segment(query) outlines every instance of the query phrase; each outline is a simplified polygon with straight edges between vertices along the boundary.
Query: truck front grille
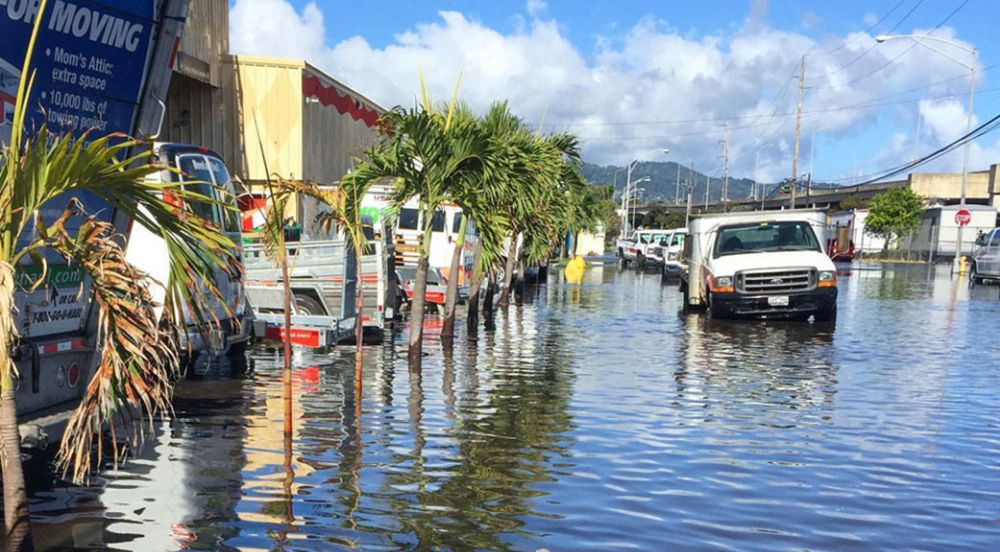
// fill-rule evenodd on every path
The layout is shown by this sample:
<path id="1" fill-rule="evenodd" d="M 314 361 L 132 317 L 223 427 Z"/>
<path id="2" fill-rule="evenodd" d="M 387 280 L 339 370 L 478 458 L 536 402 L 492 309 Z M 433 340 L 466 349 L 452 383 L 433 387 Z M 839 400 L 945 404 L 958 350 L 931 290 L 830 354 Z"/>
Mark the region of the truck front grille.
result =
<path id="1" fill-rule="evenodd" d="M 815 270 L 810 268 L 790 269 L 766 270 L 740 272 L 736 274 L 736 288 L 738 292 L 749 294 L 780 294 L 813 290 L 816 281 Z"/>

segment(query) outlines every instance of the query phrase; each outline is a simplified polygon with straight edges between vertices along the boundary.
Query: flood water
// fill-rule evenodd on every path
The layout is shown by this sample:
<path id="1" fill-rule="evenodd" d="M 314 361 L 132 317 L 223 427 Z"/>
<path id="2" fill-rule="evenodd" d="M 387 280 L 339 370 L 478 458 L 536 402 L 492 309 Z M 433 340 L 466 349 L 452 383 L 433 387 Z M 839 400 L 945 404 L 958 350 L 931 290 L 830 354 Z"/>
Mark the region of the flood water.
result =
<path id="1" fill-rule="evenodd" d="M 253 370 L 243 378 L 213 377 L 179 386 L 174 420 L 160 424 L 144 448 L 122 470 L 104 470 L 91 488 L 68 486 L 37 461 L 29 472 L 36 539 L 40 548 L 97 547 L 132 550 L 203 549 L 410 549 L 414 548 L 550 550 L 666 549 L 998 549 L 1000 538 L 1000 285 L 969 288 L 966 280 L 952 280 L 946 267 L 870 265 L 841 274 L 839 319 L 834 327 L 798 322 L 721 322 L 679 313 L 680 295 L 675 286 L 661 286 L 658 276 L 605 267 L 588 270 L 583 286 L 567 285 L 557 276 L 531 293 L 524 305 L 498 314 L 495 333 L 480 332 L 477 342 L 460 335 L 448 354 L 432 334 L 421 374 L 407 370 L 404 335 L 366 350 L 360 406 L 355 395 L 353 349 L 296 357 L 293 441 L 284 442 L 280 361 L 272 351 L 253 352 Z"/>

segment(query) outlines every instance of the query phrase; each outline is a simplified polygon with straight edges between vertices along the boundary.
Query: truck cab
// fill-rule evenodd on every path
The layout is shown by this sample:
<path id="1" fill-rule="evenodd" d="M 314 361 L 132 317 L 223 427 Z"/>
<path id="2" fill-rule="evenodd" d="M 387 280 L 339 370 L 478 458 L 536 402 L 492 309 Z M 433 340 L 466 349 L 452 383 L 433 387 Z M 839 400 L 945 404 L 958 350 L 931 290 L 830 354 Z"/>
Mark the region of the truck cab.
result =
<path id="1" fill-rule="evenodd" d="M 687 233 L 687 228 L 675 228 L 666 236 L 662 238 L 656 252 L 660 259 L 660 264 L 662 268 L 662 274 L 664 278 L 679 278 L 685 267 L 681 258 Z"/>
<path id="2" fill-rule="evenodd" d="M 970 278 L 973 283 L 981 283 L 986 279 L 1000 279 L 1000 226 L 978 236 L 975 241 L 976 247 L 973 256 L 970 272 Z"/>
<path id="3" fill-rule="evenodd" d="M 715 215 L 692 219 L 683 255 L 688 264 L 688 272 L 682 275 L 681 291 L 684 295 L 684 309 L 700 307 L 708 310 L 713 319 L 746 316 L 773 317 L 812 317 L 819 322 L 836 320 L 837 279 L 835 267 L 822 248 L 826 217 L 824 212 L 811 210 L 790 210 L 778 212 L 762 212 Z"/>
<path id="4" fill-rule="evenodd" d="M 167 201 L 204 219 L 205 223 L 219 228 L 234 244 L 234 257 L 240 265 L 229 270 L 217 269 L 211 278 L 220 300 L 202 302 L 203 320 L 199 321 L 192 309 L 188 308 L 183 315 L 174 319 L 184 319 L 184 327 L 180 329 L 181 348 L 196 362 L 202 354 L 211 356 L 228 352 L 237 358 L 243 354 L 252 331 L 252 314 L 246 303 L 243 276 L 243 260 L 241 223 L 235 199 L 235 189 L 227 167 L 219 155 L 206 148 L 189 145 L 157 142 L 153 144 L 153 160 L 164 164 L 177 171 L 163 170 L 147 177 L 164 181 L 182 181 L 186 189 L 208 198 L 212 202 L 190 202 L 186 205 L 168 197 Z M 132 225 L 126 255 L 127 260 L 158 282 L 167 282 L 170 273 L 169 258 L 164 240 L 141 225 Z M 162 286 L 154 285 L 151 290 L 157 302 L 162 304 L 165 294 Z"/>

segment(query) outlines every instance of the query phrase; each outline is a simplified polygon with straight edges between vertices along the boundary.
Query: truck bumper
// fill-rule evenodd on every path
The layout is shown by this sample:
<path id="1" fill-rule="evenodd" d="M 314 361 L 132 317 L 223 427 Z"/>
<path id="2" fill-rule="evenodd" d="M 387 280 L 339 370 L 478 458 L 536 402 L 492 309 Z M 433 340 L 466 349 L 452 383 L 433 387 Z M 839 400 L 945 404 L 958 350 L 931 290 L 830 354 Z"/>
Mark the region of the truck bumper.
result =
<path id="1" fill-rule="evenodd" d="M 787 295 L 789 304 L 777 306 L 771 304 L 767 295 L 743 295 L 738 293 L 726 294 L 713 294 L 711 299 L 713 312 L 725 316 L 756 316 L 779 317 L 792 317 L 811 314 L 830 309 L 835 306 L 838 292 L 836 288 L 819 288 L 806 292 L 801 292 Z"/>

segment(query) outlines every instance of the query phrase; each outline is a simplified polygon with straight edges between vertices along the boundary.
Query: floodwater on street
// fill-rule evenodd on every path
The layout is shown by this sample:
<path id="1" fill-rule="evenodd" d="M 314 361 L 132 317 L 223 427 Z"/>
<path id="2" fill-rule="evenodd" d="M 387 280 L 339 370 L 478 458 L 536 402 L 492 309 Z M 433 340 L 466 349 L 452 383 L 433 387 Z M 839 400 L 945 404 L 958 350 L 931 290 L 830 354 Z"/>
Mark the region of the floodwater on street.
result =
<path id="1" fill-rule="evenodd" d="M 243 377 L 213 376 L 179 385 L 174 420 L 158 424 L 144 448 L 120 470 L 103 470 L 89 488 L 60 481 L 41 460 L 28 464 L 36 542 L 40 548 L 99 547 L 128 550 L 203 549 L 407 549 L 416 548 L 549 550 L 666 549 L 997 549 L 1000 532 L 1000 285 L 969 287 L 966 279 L 952 279 L 946 266 L 865 265 L 841 272 L 839 318 L 835 327 L 804 322 L 713 321 L 700 314 L 682 315 L 677 286 L 662 286 L 658 274 L 638 274 L 611 265 L 589 269 L 582 286 L 569 285 L 553 273 L 548 284 L 530 289 L 524 305 L 498 312 L 495 332 L 480 332 L 476 342 L 461 334 L 448 354 L 431 334 L 422 373 L 410 372 L 405 361 L 405 334 L 395 335 L 387 345 L 366 347 L 361 404 L 355 398 L 353 348 L 343 347 L 331 354 L 296 353 L 292 443 L 284 441 L 280 360 L 273 351 L 254 351 L 250 373 Z"/>

